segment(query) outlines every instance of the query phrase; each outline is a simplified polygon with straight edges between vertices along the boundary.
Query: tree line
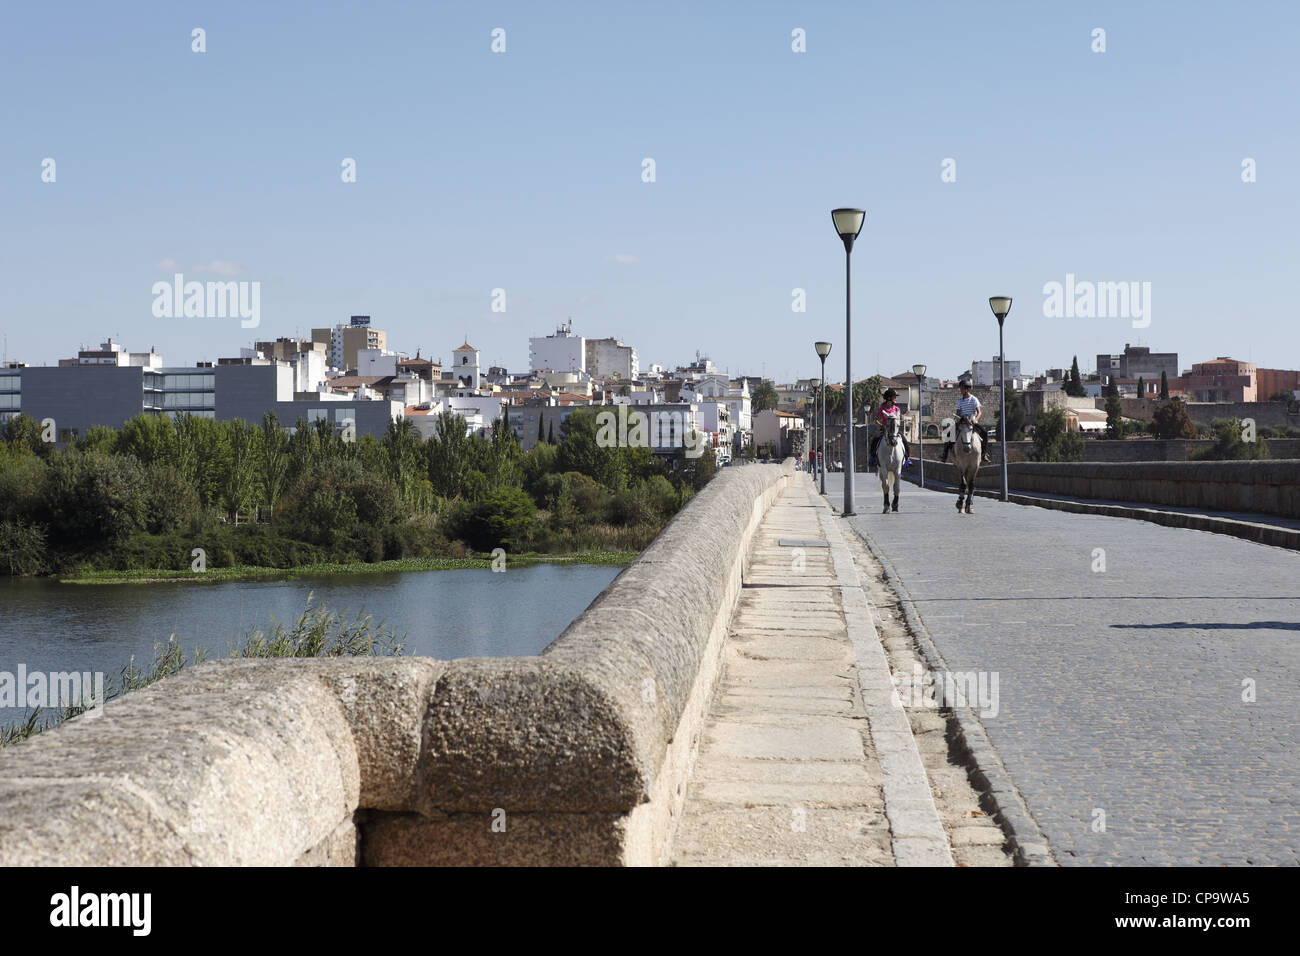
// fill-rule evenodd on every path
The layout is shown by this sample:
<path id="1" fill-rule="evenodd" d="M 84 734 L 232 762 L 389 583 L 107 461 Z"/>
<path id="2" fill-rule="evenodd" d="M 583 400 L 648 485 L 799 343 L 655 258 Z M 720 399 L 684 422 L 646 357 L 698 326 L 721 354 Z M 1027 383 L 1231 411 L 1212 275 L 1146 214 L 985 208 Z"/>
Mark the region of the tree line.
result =
<path id="1" fill-rule="evenodd" d="M 214 568 L 241 565 L 286 568 L 322 562 L 347 563 L 409 557 L 458 557 L 502 547 L 509 551 L 639 550 L 713 474 L 713 455 L 667 461 L 646 448 L 598 447 L 594 409 L 576 409 L 566 420 L 560 436 L 525 453 L 503 416 L 488 437 L 469 434 L 464 417 L 442 412 L 427 440 L 408 419 L 393 421 L 382 438 L 363 436 L 350 441 L 325 420 L 284 428 L 269 412 L 259 425 L 187 416 L 138 415 L 117 429 L 96 425 L 61 449 L 43 441 L 37 421 L 20 415 L 0 425 L 0 573 L 33 574 L 96 570 L 187 569 L 194 548 L 201 547 Z"/>

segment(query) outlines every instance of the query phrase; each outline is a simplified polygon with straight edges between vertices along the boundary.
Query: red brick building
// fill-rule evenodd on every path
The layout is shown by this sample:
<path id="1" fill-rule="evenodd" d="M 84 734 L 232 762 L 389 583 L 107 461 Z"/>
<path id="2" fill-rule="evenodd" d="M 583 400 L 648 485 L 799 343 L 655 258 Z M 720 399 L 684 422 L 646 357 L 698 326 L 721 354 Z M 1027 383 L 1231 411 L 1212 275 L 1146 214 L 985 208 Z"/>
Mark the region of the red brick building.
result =
<path id="1" fill-rule="evenodd" d="M 1257 402 L 1257 370 L 1254 364 L 1240 361 L 1227 357 L 1219 357 L 1212 361 L 1194 364 L 1189 372 L 1180 377 L 1177 383 L 1177 390 L 1185 394 L 1191 402 Z M 1171 392 L 1175 389 L 1175 382 L 1169 381 Z"/>
<path id="2" fill-rule="evenodd" d="M 1265 401 L 1279 392 L 1293 392 L 1300 389 L 1300 370 L 1292 370 L 1257 368 L 1256 376 L 1258 400 Z"/>

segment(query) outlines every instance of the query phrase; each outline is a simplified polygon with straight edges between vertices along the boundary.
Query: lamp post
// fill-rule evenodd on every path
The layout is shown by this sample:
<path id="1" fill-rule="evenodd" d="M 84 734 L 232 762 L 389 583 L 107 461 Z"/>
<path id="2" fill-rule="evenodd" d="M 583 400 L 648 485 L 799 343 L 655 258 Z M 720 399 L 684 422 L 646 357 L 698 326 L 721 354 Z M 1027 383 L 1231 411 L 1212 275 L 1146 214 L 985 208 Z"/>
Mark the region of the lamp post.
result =
<path id="1" fill-rule="evenodd" d="M 1005 357 L 1003 341 L 1003 325 L 1012 303 L 1012 297 L 994 296 L 989 299 L 990 306 L 997 319 L 999 328 L 999 384 L 1000 406 L 999 432 L 1001 451 L 1001 501 L 1009 501 L 1006 439 L 1005 366 Z"/>
<path id="2" fill-rule="evenodd" d="M 825 363 L 833 345 L 829 342 L 820 341 L 815 343 L 815 349 L 821 361 L 822 374 L 820 390 L 821 412 L 820 444 L 821 448 L 820 475 L 820 493 L 824 496 L 826 492 L 825 476 L 826 460 L 826 407 L 825 388 L 826 384 L 825 371 Z"/>
<path id="3" fill-rule="evenodd" d="M 918 363 L 913 365 L 912 369 L 917 378 L 918 390 L 918 403 L 917 414 L 920 468 L 920 487 L 924 489 L 924 440 L 923 409 L 924 405 L 922 389 L 927 366 L 924 364 Z"/>
<path id="4" fill-rule="evenodd" d="M 851 369 L 851 253 L 854 242 L 861 230 L 865 217 L 864 210 L 851 208 L 838 208 L 831 211 L 836 232 L 843 242 L 846 254 L 846 294 L 845 387 L 846 391 L 845 472 L 844 498 L 842 516 L 847 517 L 855 515 L 854 480 L 853 387 Z"/>

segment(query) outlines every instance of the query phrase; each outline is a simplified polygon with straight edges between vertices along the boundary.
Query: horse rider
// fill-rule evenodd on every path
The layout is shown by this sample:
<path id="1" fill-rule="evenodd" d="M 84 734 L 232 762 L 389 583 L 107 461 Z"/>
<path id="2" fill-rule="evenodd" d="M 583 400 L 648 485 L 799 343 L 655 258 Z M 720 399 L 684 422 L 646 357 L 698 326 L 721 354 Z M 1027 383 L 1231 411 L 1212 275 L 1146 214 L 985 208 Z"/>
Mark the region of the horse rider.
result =
<path id="1" fill-rule="evenodd" d="M 896 418 L 900 437 L 902 436 L 901 417 L 901 410 L 895 403 L 897 393 L 895 389 L 887 388 L 882 395 L 882 402 L 876 416 L 876 423 L 882 428 L 871 442 L 869 467 L 878 465 L 876 449 L 884 434 L 887 418 Z M 905 453 L 905 466 L 911 464 L 909 444 L 904 436 L 903 441 Z"/>
<path id="2" fill-rule="evenodd" d="M 970 376 L 963 376 L 959 381 L 961 396 L 956 403 L 956 413 L 959 417 L 965 415 L 970 418 L 975 430 L 980 436 L 982 440 L 982 463 L 990 463 L 990 445 L 988 436 L 984 427 L 978 424 L 982 412 L 980 400 L 973 395 Z M 945 443 L 942 459 L 945 463 L 955 442 L 949 441 Z"/>

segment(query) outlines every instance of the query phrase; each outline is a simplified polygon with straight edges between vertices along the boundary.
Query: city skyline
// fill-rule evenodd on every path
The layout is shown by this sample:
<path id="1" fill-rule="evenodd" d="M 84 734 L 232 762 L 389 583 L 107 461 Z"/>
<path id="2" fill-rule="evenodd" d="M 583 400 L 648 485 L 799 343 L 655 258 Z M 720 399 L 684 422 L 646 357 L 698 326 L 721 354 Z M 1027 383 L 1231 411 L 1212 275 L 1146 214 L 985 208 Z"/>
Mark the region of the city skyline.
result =
<path id="1" fill-rule="evenodd" d="M 1077 13 L 1010 4 L 988 11 L 941 3 L 934 10 L 746 7 L 744 17 L 696 10 L 601 12 L 560 22 L 522 6 L 432 11 L 320 4 L 309 13 L 235 5 L 213 12 L 146 5 L 122 14 L 71 3 L 76 29 L 46 8 L 8 11 L 3 77 L 42 79 L 9 109 L 9 147 L 0 158 L 8 223 L 0 250 L 11 269 L 6 358 L 51 365 L 74 345 L 113 338 L 190 361 L 213 360 L 261 338 L 298 334 L 366 312 L 405 349 L 426 354 L 469 333 L 489 364 L 523 368 L 529 339 L 563 322 L 635 345 L 645 364 L 681 362 L 699 350 L 727 369 L 789 380 L 819 374 L 813 340 L 843 341 L 843 264 L 828 210 L 849 203 L 868 210 L 854 258 L 854 371 L 890 375 L 920 360 L 945 377 L 997 352 L 988 294 L 1013 295 L 1006 354 L 1036 370 L 1139 342 L 1201 360 L 1222 355 L 1286 368 L 1300 364 L 1294 308 L 1275 279 L 1300 252 L 1290 219 L 1300 192 L 1285 174 L 1300 138 L 1277 121 L 1289 104 L 1275 73 L 1298 12 L 1276 3 L 1266 36 L 1250 18 L 1223 19 L 1207 3 L 1182 6 L 1177 17 L 1105 3 Z M 261 283 L 260 327 L 241 329 L 237 319 L 154 317 L 151 287 L 178 271 L 189 279 Z M 1151 284 L 1143 317 L 1048 316 L 1046 285 L 1079 282 Z M 77 72 L 47 67 L 76 60 Z M 357 181 L 341 181 L 352 159 Z"/>

